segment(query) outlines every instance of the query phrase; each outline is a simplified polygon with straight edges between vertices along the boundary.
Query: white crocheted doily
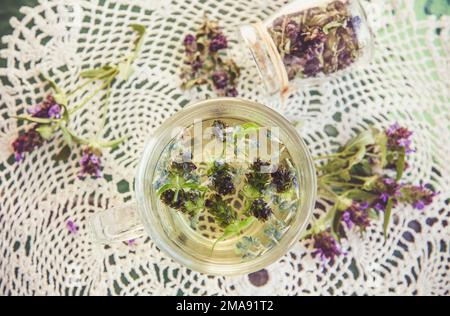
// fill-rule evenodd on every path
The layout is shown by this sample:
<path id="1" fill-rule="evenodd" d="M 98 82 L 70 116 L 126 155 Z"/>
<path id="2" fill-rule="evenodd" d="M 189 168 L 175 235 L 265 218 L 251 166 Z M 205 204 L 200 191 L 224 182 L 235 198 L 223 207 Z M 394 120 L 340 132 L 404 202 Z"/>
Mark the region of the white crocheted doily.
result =
<path id="1" fill-rule="evenodd" d="M 114 244 L 105 247 L 92 244 L 85 226 L 90 214 L 121 204 L 132 197 L 133 176 L 145 140 L 161 122 L 187 104 L 215 95 L 205 90 L 187 93 L 180 90 L 178 72 L 184 54 L 180 44 L 185 33 L 196 29 L 205 10 L 212 19 L 219 19 L 233 42 L 231 52 L 243 69 L 239 88 L 240 96 L 279 108 L 275 101 L 266 97 L 254 66 L 247 53 L 236 41 L 235 31 L 238 25 L 263 19 L 281 7 L 287 1 L 239 0 L 207 1 L 186 0 L 42 1 L 35 8 L 22 8 L 20 20 L 12 19 L 13 33 L 3 38 L 6 48 L 1 52 L 8 65 L 0 70 L 0 91 L 0 294 L 69 294 L 73 295 L 138 294 L 300 295 L 311 294 L 450 294 L 450 205 L 450 143 L 449 85 L 450 27 L 448 17 L 415 20 L 412 0 L 364 2 L 376 36 L 376 49 L 373 63 L 316 88 L 304 88 L 291 97 L 282 111 L 298 128 L 314 155 L 329 153 L 358 130 L 373 124 L 383 128 L 395 120 L 413 130 L 416 151 L 410 158 L 406 180 L 416 183 L 421 179 L 432 184 L 441 193 L 423 213 L 406 206 L 395 209 L 387 241 L 383 239 L 381 223 L 372 226 L 364 238 L 354 234 L 344 243 L 347 253 L 328 268 L 312 257 L 308 242 L 300 242 L 278 262 L 251 276 L 229 277 L 212 277 L 187 270 L 160 252 L 149 238 L 138 239 L 136 245 Z M 48 92 L 38 77 L 40 71 L 52 71 L 56 80 L 67 90 L 75 88 L 80 70 L 109 62 L 118 62 L 132 45 L 133 35 L 128 26 L 132 22 L 146 25 L 148 32 L 133 77 L 125 84 L 115 86 L 112 92 L 106 138 L 113 139 L 127 134 L 133 136 L 116 150 L 104 153 L 105 179 L 80 181 L 77 177 L 79 154 L 75 152 L 68 162 L 54 162 L 51 158 L 58 149 L 58 141 L 51 142 L 27 156 L 21 164 L 13 163 L 11 143 L 21 128 L 10 116 L 18 114 Z M 101 100 L 95 99 L 71 124 L 79 132 L 95 133 Z M 80 227 L 77 235 L 70 234 L 65 225 L 70 218 Z M 319 201 L 316 214 L 322 214 L 323 203 Z"/>

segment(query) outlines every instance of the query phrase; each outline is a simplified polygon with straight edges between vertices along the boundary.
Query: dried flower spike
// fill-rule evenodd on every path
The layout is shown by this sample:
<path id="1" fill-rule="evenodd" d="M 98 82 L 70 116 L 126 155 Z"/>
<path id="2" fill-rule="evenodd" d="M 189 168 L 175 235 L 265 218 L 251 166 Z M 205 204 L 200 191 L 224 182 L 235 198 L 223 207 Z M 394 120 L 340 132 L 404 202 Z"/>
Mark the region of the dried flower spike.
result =
<path id="1" fill-rule="evenodd" d="M 98 150 L 91 147 L 88 147 L 84 149 L 83 155 L 80 162 L 81 167 L 81 171 L 79 173 L 78 177 L 81 179 L 88 175 L 95 178 L 99 178 L 102 176 L 101 169 L 102 169 L 101 162 L 101 152 Z"/>
<path id="2" fill-rule="evenodd" d="M 18 162 L 22 161 L 25 153 L 29 153 L 42 145 L 44 141 L 39 132 L 37 132 L 35 127 L 25 132 L 20 133 L 18 137 L 12 144 L 13 150 L 14 150 L 15 160 Z"/>
<path id="3" fill-rule="evenodd" d="M 204 85 L 208 85 L 213 89 L 221 96 L 237 97 L 238 93 L 236 88 L 238 79 L 240 76 L 240 69 L 232 59 L 227 59 L 225 50 L 228 48 L 228 40 L 221 30 L 216 21 L 209 21 L 206 16 L 203 23 L 195 35 L 191 34 L 186 35 L 183 42 L 185 52 L 184 65 L 180 74 L 182 81 L 181 88 L 187 90 L 197 86 Z"/>
<path id="4" fill-rule="evenodd" d="M 342 250 L 338 243 L 329 232 L 321 232 L 313 237 L 313 246 L 315 250 L 312 254 L 314 257 L 318 255 L 323 263 L 329 262 L 333 262 L 336 257 L 342 254 Z"/>
<path id="5" fill-rule="evenodd" d="M 56 102 L 52 95 L 48 95 L 46 99 L 41 103 L 33 107 L 28 109 L 27 111 L 32 117 L 39 118 L 60 119 L 62 115 L 62 107 L 57 103 Z"/>

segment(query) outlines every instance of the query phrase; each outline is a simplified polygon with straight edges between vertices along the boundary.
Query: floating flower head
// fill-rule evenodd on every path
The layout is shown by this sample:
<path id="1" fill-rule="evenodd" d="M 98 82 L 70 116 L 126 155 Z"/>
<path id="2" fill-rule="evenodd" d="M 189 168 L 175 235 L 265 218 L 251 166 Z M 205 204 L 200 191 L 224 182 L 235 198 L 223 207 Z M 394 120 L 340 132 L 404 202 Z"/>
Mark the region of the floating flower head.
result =
<path id="1" fill-rule="evenodd" d="M 87 174 L 95 178 L 99 178 L 102 176 L 101 169 L 102 168 L 101 163 L 101 152 L 97 149 L 90 147 L 84 149 L 83 155 L 80 162 L 81 167 L 81 171 L 79 173 L 78 178 L 84 178 Z"/>
<path id="2" fill-rule="evenodd" d="M 346 225 L 350 230 L 355 226 L 361 229 L 361 230 L 365 230 L 370 224 L 370 220 L 368 212 L 368 203 L 360 203 L 355 202 L 345 211 L 344 211 L 341 219 Z"/>
<path id="3" fill-rule="evenodd" d="M 386 131 L 386 135 L 388 138 L 388 147 L 392 150 L 396 150 L 400 148 L 404 148 L 406 153 L 410 153 L 414 151 L 411 147 L 412 144 L 411 137 L 413 133 L 406 128 L 401 127 L 397 122 L 389 127 Z"/>
<path id="4" fill-rule="evenodd" d="M 294 175 L 293 174 L 289 169 L 283 166 L 279 166 L 276 171 L 271 174 L 272 178 L 272 184 L 274 184 L 278 193 L 286 192 L 287 191 L 292 187 Z"/>
<path id="5" fill-rule="evenodd" d="M 53 97 L 53 96 L 49 95 L 43 102 L 35 106 L 28 109 L 27 111 L 32 117 L 39 118 L 43 118 L 60 119 L 62 115 L 62 110 L 61 106 L 57 103 Z"/>
<path id="6" fill-rule="evenodd" d="M 342 250 L 335 238 L 328 232 L 322 232 L 313 236 L 313 246 L 315 250 L 312 254 L 315 258 L 318 254 L 323 263 L 329 261 L 334 261 L 335 257 L 342 254 Z"/>
<path id="7" fill-rule="evenodd" d="M 44 140 L 40 134 L 36 130 L 36 128 L 33 128 L 25 132 L 20 133 L 18 137 L 12 144 L 15 156 L 15 160 L 18 162 L 24 159 L 24 153 L 31 152 L 42 145 Z"/>
<path id="8" fill-rule="evenodd" d="M 250 211 L 254 217 L 255 216 L 258 220 L 265 221 L 269 219 L 269 218 L 272 214 L 272 210 L 262 198 L 259 198 L 254 201 L 253 202 L 250 208 Z"/>

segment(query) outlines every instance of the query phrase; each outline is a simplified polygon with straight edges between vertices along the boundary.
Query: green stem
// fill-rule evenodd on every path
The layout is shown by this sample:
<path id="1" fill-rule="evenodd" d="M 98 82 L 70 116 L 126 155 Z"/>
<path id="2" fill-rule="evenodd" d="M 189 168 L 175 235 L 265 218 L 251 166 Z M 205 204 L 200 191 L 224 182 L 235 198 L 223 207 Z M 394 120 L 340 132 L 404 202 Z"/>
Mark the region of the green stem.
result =
<path id="1" fill-rule="evenodd" d="M 98 93 L 109 85 L 115 77 L 115 75 L 110 75 L 112 76 L 91 94 L 86 98 L 83 101 L 83 102 L 73 108 L 74 109 L 69 110 L 69 114 L 73 114 L 80 110 L 81 109 L 98 94 Z"/>
<path id="2" fill-rule="evenodd" d="M 346 186 L 357 187 L 359 188 L 363 186 L 359 184 L 348 183 L 335 181 L 328 181 L 324 183 L 327 183 L 325 184 L 340 186 Z"/>
<path id="3" fill-rule="evenodd" d="M 102 112 L 101 117 L 102 120 L 99 128 L 97 132 L 97 137 L 95 138 L 99 139 L 101 138 L 101 134 L 106 124 L 107 116 L 109 108 L 109 99 L 111 91 L 111 82 L 110 80 L 108 87 L 107 85 L 107 89 L 104 103 Z"/>
<path id="4" fill-rule="evenodd" d="M 317 157 L 314 158 L 315 161 L 320 160 L 328 159 L 333 158 L 340 157 L 348 154 L 345 151 L 343 152 L 327 155 L 325 155 Z"/>
<path id="5" fill-rule="evenodd" d="M 67 96 L 71 96 L 77 92 L 82 89 L 89 84 L 98 79 L 96 78 L 92 78 L 86 81 L 82 84 L 78 86 L 72 91 L 67 94 Z"/>

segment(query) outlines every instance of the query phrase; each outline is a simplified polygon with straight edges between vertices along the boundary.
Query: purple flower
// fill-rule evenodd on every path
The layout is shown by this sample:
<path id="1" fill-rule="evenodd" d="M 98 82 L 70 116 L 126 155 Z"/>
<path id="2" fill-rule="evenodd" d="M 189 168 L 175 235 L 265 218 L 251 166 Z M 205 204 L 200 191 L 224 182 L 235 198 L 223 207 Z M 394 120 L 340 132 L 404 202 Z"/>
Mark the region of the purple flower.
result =
<path id="1" fill-rule="evenodd" d="M 135 246 L 136 244 L 136 240 L 135 239 L 131 239 L 127 241 L 127 245 L 130 246 Z"/>
<path id="2" fill-rule="evenodd" d="M 236 97 L 238 96 L 238 92 L 236 88 L 235 87 L 231 87 L 226 90 L 225 95 L 228 97 Z"/>
<path id="3" fill-rule="evenodd" d="M 341 255 L 342 253 L 341 249 L 336 240 L 332 237 L 330 233 L 326 232 L 321 232 L 323 233 L 318 234 L 313 237 L 313 242 L 314 240 L 313 246 L 316 250 L 312 254 L 314 257 L 318 254 L 322 262 L 333 261 L 335 257 Z"/>
<path id="4" fill-rule="evenodd" d="M 27 111 L 32 117 L 41 118 L 45 118 L 60 119 L 62 114 L 62 110 L 61 106 L 57 103 L 53 97 L 53 96 L 49 95 L 43 102 L 33 107 L 28 109 Z"/>
<path id="5" fill-rule="evenodd" d="M 77 234 L 78 230 L 78 226 L 71 220 L 68 220 L 66 224 L 66 225 L 68 229 L 71 234 Z"/>
<path id="6" fill-rule="evenodd" d="M 190 34 L 187 34 L 183 42 L 187 53 L 189 54 L 193 54 L 194 53 L 197 51 L 197 47 L 196 38 L 194 35 Z"/>
<path id="7" fill-rule="evenodd" d="M 402 192 L 404 196 L 406 201 L 410 203 L 415 209 L 422 210 L 428 205 L 432 204 L 434 197 L 438 195 L 438 193 L 434 192 L 426 186 L 421 185 L 419 186 L 410 185 L 403 187 Z"/>
<path id="8" fill-rule="evenodd" d="M 38 147 L 42 145 L 44 140 L 34 127 L 26 132 L 22 132 L 18 137 L 12 144 L 15 156 L 15 160 L 18 162 L 24 159 L 24 153 L 31 152 Z"/>
<path id="9" fill-rule="evenodd" d="M 286 35 L 289 37 L 291 41 L 296 41 L 299 36 L 300 32 L 300 29 L 298 25 L 295 21 L 289 21 L 286 26 L 285 31 Z"/>
<path id="10" fill-rule="evenodd" d="M 225 89 L 227 87 L 228 83 L 228 74 L 224 71 L 215 71 L 217 72 L 213 73 L 212 78 L 213 83 L 216 89 L 221 90 Z"/>
<path id="11" fill-rule="evenodd" d="M 319 59 L 316 57 L 312 57 L 308 59 L 307 60 L 304 69 L 304 75 L 307 77 L 314 77 L 321 72 L 322 68 L 322 66 Z"/>
<path id="12" fill-rule="evenodd" d="M 394 150 L 401 148 L 405 149 L 406 153 L 410 153 L 414 151 L 411 148 L 411 143 L 412 145 L 411 137 L 413 133 L 406 128 L 402 127 L 397 123 L 395 123 L 388 128 L 385 133 L 388 138 L 388 145 L 389 149 Z"/>
<path id="13" fill-rule="evenodd" d="M 354 202 L 351 207 L 346 210 L 343 214 L 341 219 L 347 226 L 350 230 L 354 225 L 364 230 L 370 225 L 370 219 L 367 211 L 368 205 L 367 203 L 363 203 L 359 204 Z"/>
<path id="14" fill-rule="evenodd" d="M 191 64 L 192 70 L 195 73 L 203 67 L 203 62 L 200 57 L 197 57 L 194 61 L 193 60 Z"/>
<path id="15" fill-rule="evenodd" d="M 348 21 L 348 26 L 352 28 L 354 32 L 357 32 L 359 30 L 362 21 L 360 16 L 352 16 Z"/>
<path id="16" fill-rule="evenodd" d="M 392 199 L 394 207 L 398 202 L 398 198 L 401 194 L 401 190 L 402 186 L 393 179 L 386 177 L 379 179 L 376 185 L 376 190 L 379 194 L 378 198 L 374 201 L 373 206 L 376 210 L 381 211 L 385 211 L 387 205 L 388 199 Z"/>
<path id="17" fill-rule="evenodd" d="M 224 49 L 228 47 L 228 45 L 227 38 L 221 33 L 219 33 L 215 35 L 214 36 L 211 40 L 209 47 L 209 51 L 214 53 L 215 52 L 219 51 L 220 49 Z"/>
<path id="18" fill-rule="evenodd" d="M 90 147 L 87 147 L 84 151 L 83 155 L 80 162 L 81 167 L 81 171 L 80 171 L 78 176 L 81 180 L 87 174 L 95 178 L 100 178 L 102 174 L 101 173 L 101 153 L 97 150 Z"/>

